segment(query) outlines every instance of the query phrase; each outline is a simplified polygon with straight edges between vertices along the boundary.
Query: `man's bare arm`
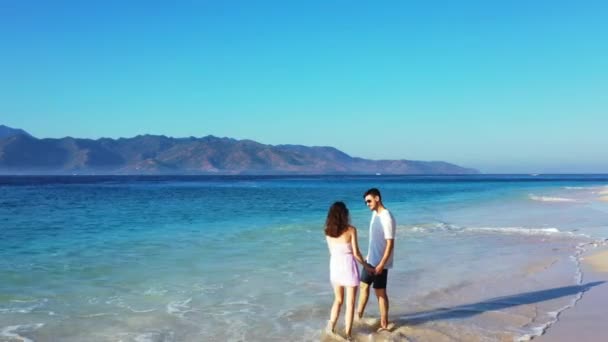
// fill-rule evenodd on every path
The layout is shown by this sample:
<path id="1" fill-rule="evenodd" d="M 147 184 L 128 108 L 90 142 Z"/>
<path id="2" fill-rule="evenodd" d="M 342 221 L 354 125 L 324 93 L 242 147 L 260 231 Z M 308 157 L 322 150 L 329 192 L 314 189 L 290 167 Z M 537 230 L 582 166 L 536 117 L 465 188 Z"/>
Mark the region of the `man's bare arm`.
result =
<path id="1" fill-rule="evenodd" d="M 393 251 L 394 245 L 394 239 L 387 239 L 386 241 L 387 243 L 384 252 L 383 256 L 380 262 L 375 268 L 375 274 L 379 274 L 383 272 L 384 266 L 390 257 Z"/>

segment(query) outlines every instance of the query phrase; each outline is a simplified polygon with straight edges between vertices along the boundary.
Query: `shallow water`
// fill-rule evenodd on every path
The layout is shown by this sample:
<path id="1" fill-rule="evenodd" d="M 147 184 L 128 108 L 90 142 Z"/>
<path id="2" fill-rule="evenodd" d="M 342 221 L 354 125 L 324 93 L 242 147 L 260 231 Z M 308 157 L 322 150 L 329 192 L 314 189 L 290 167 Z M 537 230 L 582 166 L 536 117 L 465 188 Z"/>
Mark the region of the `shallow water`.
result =
<path id="1" fill-rule="evenodd" d="M 394 329 L 389 333 L 374 333 L 378 312 L 375 299 L 371 297 L 365 321 L 355 327 L 354 334 L 361 340 L 477 340 L 484 341 L 524 339 L 539 334 L 557 319 L 558 313 L 575 304 L 583 291 L 600 285 L 584 283 L 577 256 L 608 238 L 608 206 L 598 199 L 598 193 L 607 189 L 608 176 L 568 176 L 348 177 L 314 177 L 0 177 L 0 340 L 81 341 L 320 340 L 333 297 L 328 274 L 328 254 L 322 231 L 327 208 L 334 200 L 344 200 L 351 210 L 352 223 L 360 229 L 360 244 L 365 252 L 370 214 L 360 197 L 367 188 L 377 185 L 398 223 L 394 267 L 389 274 L 389 291 Z"/>

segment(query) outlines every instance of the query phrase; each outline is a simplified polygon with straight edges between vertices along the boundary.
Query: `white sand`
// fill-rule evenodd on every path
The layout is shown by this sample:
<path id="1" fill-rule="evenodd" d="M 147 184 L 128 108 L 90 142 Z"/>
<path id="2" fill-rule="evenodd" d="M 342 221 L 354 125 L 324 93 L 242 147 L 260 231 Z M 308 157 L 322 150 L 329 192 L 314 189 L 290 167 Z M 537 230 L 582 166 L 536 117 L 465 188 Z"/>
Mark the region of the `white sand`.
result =
<path id="1" fill-rule="evenodd" d="M 595 286 L 588 290 L 574 308 L 567 310 L 559 317 L 559 321 L 550 327 L 544 335 L 533 340 L 535 341 L 558 342 L 567 342 L 608 341 L 608 324 L 606 324 L 606 317 L 608 317 L 608 247 L 584 257 L 582 265 L 583 275 L 583 284 L 598 282 L 606 282 Z"/>

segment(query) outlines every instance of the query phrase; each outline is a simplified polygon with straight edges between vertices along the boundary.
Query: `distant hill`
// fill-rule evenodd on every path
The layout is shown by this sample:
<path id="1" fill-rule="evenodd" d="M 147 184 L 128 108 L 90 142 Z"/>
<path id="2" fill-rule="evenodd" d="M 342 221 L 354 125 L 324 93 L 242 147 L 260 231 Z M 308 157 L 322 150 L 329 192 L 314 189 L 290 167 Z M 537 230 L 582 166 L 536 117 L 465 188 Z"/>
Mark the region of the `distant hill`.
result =
<path id="1" fill-rule="evenodd" d="M 371 160 L 353 157 L 332 147 L 310 147 L 298 145 L 268 145 L 249 140 L 239 140 L 209 136 L 201 138 L 175 138 L 153 135 L 141 135 L 131 138 L 110 139 L 104 138 L 95 140 L 66 137 L 61 139 L 38 139 L 21 130 L 16 130 L 7 127 L 0 132 L 8 132 L 0 138 L 0 174 L 210 174 L 420 174 L 473 174 L 479 171 L 440 161 L 429 162 L 404 160 Z"/>
<path id="2" fill-rule="evenodd" d="M 30 136 L 30 134 L 21 129 L 15 129 L 4 125 L 0 125 L 0 139 L 21 134 L 22 135 Z"/>

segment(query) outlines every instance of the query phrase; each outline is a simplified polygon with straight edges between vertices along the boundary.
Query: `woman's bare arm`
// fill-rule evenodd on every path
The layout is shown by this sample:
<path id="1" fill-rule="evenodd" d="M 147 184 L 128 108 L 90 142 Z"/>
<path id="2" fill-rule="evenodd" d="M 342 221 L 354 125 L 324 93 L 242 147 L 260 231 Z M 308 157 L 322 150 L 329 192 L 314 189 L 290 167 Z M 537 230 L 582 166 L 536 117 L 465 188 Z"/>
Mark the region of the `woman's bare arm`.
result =
<path id="1" fill-rule="evenodd" d="M 364 265 L 368 264 L 367 263 L 363 258 L 361 253 L 359 249 L 358 242 L 357 231 L 355 227 L 351 227 L 351 242 L 354 258 L 360 263 Z"/>

